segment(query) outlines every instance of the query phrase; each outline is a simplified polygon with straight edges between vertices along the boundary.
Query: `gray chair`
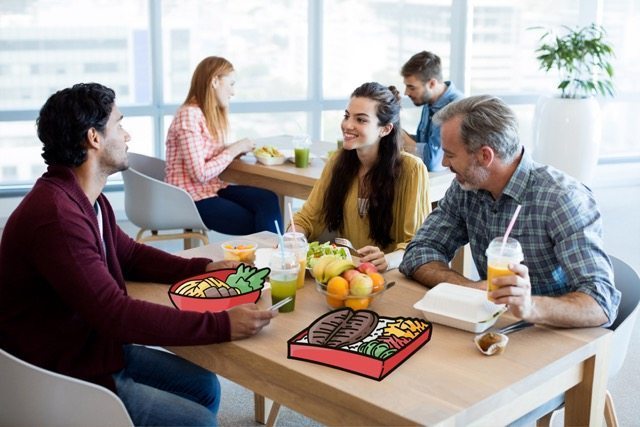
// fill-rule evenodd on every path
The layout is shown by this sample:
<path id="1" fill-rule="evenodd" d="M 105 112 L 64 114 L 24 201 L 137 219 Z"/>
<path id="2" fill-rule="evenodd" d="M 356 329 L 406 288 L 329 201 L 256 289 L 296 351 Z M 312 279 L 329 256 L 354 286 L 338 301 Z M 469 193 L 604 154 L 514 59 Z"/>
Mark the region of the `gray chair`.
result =
<path id="1" fill-rule="evenodd" d="M 122 172 L 124 185 L 125 211 L 129 220 L 140 229 L 136 236 L 136 241 L 141 242 L 164 240 L 183 239 L 185 249 L 191 248 L 191 239 L 200 239 L 205 245 L 209 243 L 206 226 L 202 220 L 191 196 L 184 190 L 176 186 L 164 182 L 165 174 L 165 161 L 157 158 L 135 153 L 128 153 L 129 169 Z M 161 235 L 161 231 L 168 232 Z"/>
<path id="2" fill-rule="evenodd" d="M 121 400 L 111 391 L 98 385 L 46 370 L 26 362 L 0 348 L 0 371 L 2 375 L 0 382 L 0 425 L 21 426 L 76 426 L 81 427 L 99 424 L 106 426 L 132 426 L 133 422 Z"/>
<path id="3" fill-rule="evenodd" d="M 622 294 L 617 318 L 609 328 L 613 331 L 613 335 L 610 349 L 610 358 L 608 370 L 609 381 L 618 374 L 626 357 L 633 329 L 640 311 L 640 278 L 637 272 L 623 261 L 610 255 L 613 267 L 615 284 Z M 605 421 L 608 427 L 618 427 L 618 422 L 612 397 L 607 389 L 605 404 Z M 562 405 L 538 419 L 537 426 L 550 426 L 551 418 L 555 410 L 561 409 Z"/>

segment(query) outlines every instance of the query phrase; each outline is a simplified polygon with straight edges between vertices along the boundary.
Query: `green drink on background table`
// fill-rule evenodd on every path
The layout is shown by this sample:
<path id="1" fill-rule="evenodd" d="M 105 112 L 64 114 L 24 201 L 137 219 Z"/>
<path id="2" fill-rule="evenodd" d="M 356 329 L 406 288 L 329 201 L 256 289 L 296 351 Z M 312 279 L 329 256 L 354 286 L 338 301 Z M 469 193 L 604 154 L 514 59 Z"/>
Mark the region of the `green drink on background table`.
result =
<path id="1" fill-rule="evenodd" d="M 293 297 L 292 301 L 279 308 L 279 312 L 283 313 L 295 311 L 295 298 L 297 287 L 297 280 L 299 268 L 299 263 L 294 253 L 285 251 L 283 258 L 283 253 L 278 249 L 270 258 L 269 266 L 271 270 L 270 277 L 272 305 L 288 297 Z"/>
<path id="2" fill-rule="evenodd" d="M 343 143 L 344 143 L 343 139 L 337 139 L 337 149 L 339 150 L 343 148 Z"/>
<path id="3" fill-rule="evenodd" d="M 306 168 L 309 166 L 310 148 L 311 143 L 307 135 L 298 135 L 293 137 L 294 154 L 295 166 L 298 168 Z"/>

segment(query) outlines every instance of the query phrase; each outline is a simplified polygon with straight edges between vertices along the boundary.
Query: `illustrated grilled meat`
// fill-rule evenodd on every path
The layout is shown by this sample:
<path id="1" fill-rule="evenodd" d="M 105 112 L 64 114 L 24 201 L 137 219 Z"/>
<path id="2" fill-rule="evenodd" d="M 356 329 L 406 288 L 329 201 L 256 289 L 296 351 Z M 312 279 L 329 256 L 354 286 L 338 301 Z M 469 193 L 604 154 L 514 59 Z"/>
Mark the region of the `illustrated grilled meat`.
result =
<path id="1" fill-rule="evenodd" d="M 227 297 L 240 294 L 236 288 L 213 287 L 210 287 L 204 291 L 204 295 L 209 298 Z"/>
<path id="2" fill-rule="evenodd" d="M 349 345 L 361 340 L 372 332 L 375 328 L 378 322 L 378 317 L 374 312 L 368 311 L 363 311 L 355 312 L 349 308 L 344 308 L 332 312 L 319 319 L 310 326 L 308 334 L 310 344 L 321 345 L 329 347 L 336 347 Z"/>

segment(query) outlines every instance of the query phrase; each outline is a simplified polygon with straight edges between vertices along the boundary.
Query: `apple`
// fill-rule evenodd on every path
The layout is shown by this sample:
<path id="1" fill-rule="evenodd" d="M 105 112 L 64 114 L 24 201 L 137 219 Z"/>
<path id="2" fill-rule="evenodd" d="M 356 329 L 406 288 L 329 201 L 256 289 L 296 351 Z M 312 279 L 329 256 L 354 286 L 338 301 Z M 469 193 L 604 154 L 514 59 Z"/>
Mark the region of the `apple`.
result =
<path id="1" fill-rule="evenodd" d="M 365 274 L 377 272 L 377 269 L 374 264 L 373 264 L 369 262 L 366 262 L 362 263 L 357 267 L 358 271 Z"/>
<path id="2" fill-rule="evenodd" d="M 355 269 L 350 269 L 342 273 L 342 277 L 348 281 L 349 283 L 353 279 L 355 275 L 359 274 L 359 271 Z"/>
<path id="3" fill-rule="evenodd" d="M 367 274 L 357 273 L 352 279 L 349 283 L 350 290 L 350 294 L 356 296 L 360 296 L 364 297 L 370 295 L 373 289 L 373 281 Z"/>

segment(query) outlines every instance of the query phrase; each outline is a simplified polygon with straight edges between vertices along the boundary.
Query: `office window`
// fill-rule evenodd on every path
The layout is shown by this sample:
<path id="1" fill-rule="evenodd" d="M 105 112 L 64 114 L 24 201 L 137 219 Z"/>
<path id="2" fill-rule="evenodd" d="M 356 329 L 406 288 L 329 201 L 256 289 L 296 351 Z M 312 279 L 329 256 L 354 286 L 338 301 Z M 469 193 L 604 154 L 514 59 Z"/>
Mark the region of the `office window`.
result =
<path id="1" fill-rule="evenodd" d="M 497 2 L 493 0 L 475 0 L 473 4 L 473 20 L 469 75 L 470 87 L 467 94 L 476 94 L 487 93 L 505 95 L 537 94 L 554 92 L 557 80 L 552 72 L 548 75 L 539 68 L 535 52 L 538 40 L 544 32 L 539 30 L 527 30 L 527 28 L 538 26 L 556 28 L 561 25 L 573 26 L 578 24 L 580 0 L 526 0 L 514 2 Z"/>
<path id="2" fill-rule="evenodd" d="M 162 14 L 165 100 L 170 103 L 182 103 L 187 93 L 192 73 L 198 63 L 206 56 L 223 56 L 232 63 L 236 72 L 236 101 L 249 100 L 254 101 L 291 99 L 303 99 L 307 97 L 308 36 L 307 3 L 303 1 L 288 0 L 256 1 L 238 1 L 162 0 Z"/>
<path id="3" fill-rule="evenodd" d="M 400 67 L 414 54 L 423 50 L 429 50 L 439 55 L 443 63 L 443 73 L 448 76 L 449 70 L 450 35 L 451 27 L 451 1 L 437 0 L 415 2 L 387 0 L 324 0 L 323 42 L 323 78 L 324 98 L 347 98 L 355 88 L 366 81 L 377 81 L 385 85 L 395 85 L 403 92 L 402 78 L 400 74 Z"/>
<path id="4" fill-rule="evenodd" d="M 38 109 L 54 91 L 81 82 L 95 81 L 114 88 L 128 87 L 127 94 L 117 93 L 119 105 L 132 105 L 150 102 L 150 74 L 144 64 L 149 64 L 148 0 L 115 0 L 108 2 L 89 2 L 82 0 L 71 0 L 64 2 L 40 0 L 25 2 L 0 2 L 0 73 L 0 91 L 4 94 L 0 99 L 0 109 Z M 5 89 L 13 89 L 7 97 Z M 73 20 L 68 14 L 73 9 Z"/>

